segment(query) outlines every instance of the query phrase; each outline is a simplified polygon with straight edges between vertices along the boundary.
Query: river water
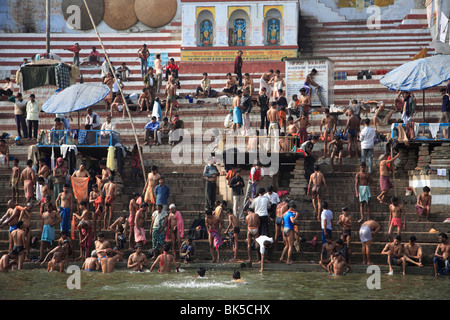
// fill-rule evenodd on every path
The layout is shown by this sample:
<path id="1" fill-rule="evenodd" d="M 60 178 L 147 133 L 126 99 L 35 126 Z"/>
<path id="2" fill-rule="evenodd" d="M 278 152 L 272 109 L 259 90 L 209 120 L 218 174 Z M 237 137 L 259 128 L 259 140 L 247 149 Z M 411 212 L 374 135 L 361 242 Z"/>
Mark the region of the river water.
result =
<path id="1" fill-rule="evenodd" d="M 261 275 L 257 269 L 246 269 L 240 270 L 244 283 L 232 282 L 232 270 L 207 270 L 206 279 L 195 279 L 196 271 L 191 269 L 183 270 L 179 273 L 161 274 L 154 272 L 137 273 L 122 269 L 110 274 L 81 271 L 80 289 L 68 290 L 67 281 L 71 274 L 65 273 L 47 273 L 45 269 L 34 269 L 8 272 L 0 274 L 0 299 L 7 300 L 35 299 L 40 300 L 66 299 L 105 300 L 111 299 L 132 300 L 162 300 L 166 299 L 177 300 L 294 300 L 349 300 L 377 300 L 442 299 L 448 299 L 450 291 L 450 277 L 435 277 L 431 275 L 406 275 L 396 274 L 392 276 L 380 274 L 380 289 L 368 289 L 367 282 L 371 274 L 351 273 L 345 276 L 333 277 L 325 272 L 294 272 L 266 271 Z"/>

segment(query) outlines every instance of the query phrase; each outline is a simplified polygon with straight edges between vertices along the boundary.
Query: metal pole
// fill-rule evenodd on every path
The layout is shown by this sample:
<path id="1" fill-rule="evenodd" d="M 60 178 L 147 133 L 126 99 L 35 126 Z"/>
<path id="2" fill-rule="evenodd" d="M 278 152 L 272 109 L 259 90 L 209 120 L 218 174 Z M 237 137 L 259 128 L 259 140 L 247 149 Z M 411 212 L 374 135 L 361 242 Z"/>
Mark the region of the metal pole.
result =
<path id="1" fill-rule="evenodd" d="M 112 72 L 112 74 L 117 84 L 124 103 L 124 107 L 125 107 L 128 114 L 137 145 L 141 163 L 143 173 L 144 183 L 146 183 L 146 175 L 144 163 L 142 154 L 138 137 L 137 135 L 129 108 L 123 92 L 117 80 L 116 76 L 114 72 Z M 105 60 L 106 60 L 111 71 L 113 71 L 113 67 L 112 66 L 106 50 L 104 47 L 103 43 L 97 29 L 92 17 L 88 6 L 86 2 L 86 0 L 83 0 L 84 3 L 88 14 L 90 19 L 99 41 L 102 48 L 105 54 Z"/>
<path id="2" fill-rule="evenodd" d="M 49 54 L 50 52 L 50 0 L 46 0 L 46 53 Z"/>
<path id="3" fill-rule="evenodd" d="M 425 124 L 425 90 L 423 90 L 423 121 Z"/>

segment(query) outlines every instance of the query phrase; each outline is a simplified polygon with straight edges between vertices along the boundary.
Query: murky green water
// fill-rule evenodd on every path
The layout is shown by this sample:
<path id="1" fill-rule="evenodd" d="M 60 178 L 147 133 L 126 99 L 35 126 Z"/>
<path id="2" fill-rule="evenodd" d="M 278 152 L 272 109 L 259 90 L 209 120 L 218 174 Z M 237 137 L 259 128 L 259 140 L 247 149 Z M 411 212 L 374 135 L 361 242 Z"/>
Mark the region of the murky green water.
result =
<path id="1" fill-rule="evenodd" d="M 179 273 L 161 274 L 154 272 L 137 273 L 126 270 L 119 270 L 111 274 L 103 274 L 95 272 L 81 272 L 81 290 L 68 290 L 66 283 L 70 274 L 48 273 L 43 269 L 13 271 L 6 274 L 0 274 L 0 299 L 69 299 L 106 300 L 110 299 L 145 300 L 159 299 L 208 300 L 277 300 L 364 299 L 449 299 L 450 277 L 440 277 L 417 275 L 409 275 L 403 276 L 399 274 L 393 276 L 381 275 L 381 290 L 369 290 L 366 284 L 369 274 L 350 274 L 340 277 L 332 277 L 324 272 L 282 272 L 268 271 L 261 275 L 257 269 L 241 270 L 241 276 L 247 283 L 236 283 L 231 280 L 232 271 L 207 271 L 207 279 L 195 279 L 196 270 L 183 270 Z"/>

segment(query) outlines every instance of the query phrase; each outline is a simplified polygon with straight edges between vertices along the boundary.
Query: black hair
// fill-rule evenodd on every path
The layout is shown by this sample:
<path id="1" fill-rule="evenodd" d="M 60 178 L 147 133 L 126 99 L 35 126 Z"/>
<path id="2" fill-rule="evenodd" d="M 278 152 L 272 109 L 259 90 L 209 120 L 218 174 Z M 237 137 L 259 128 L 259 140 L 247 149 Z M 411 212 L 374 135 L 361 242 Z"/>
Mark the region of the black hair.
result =
<path id="1" fill-rule="evenodd" d="M 171 244 L 169 243 L 165 243 L 163 247 L 164 252 L 169 252 L 171 249 Z"/>
<path id="2" fill-rule="evenodd" d="M 327 201 L 323 201 L 322 206 L 323 209 L 328 209 L 328 202 Z"/>
<path id="3" fill-rule="evenodd" d="M 237 280 L 241 278 L 240 273 L 238 270 L 235 270 L 233 273 L 233 279 Z"/>
<path id="4" fill-rule="evenodd" d="M 206 272 L 206 268 L 204 267 L 200 267 L 197 269 L 197 273 L 200 277 L 204 277 Z"/>
<path id="5" fill-rule="evenodd" d="M 430 192 L 431 191 L 429 187 L 427 186 L 426 185 L 423 189 L 424 192 Z"/>

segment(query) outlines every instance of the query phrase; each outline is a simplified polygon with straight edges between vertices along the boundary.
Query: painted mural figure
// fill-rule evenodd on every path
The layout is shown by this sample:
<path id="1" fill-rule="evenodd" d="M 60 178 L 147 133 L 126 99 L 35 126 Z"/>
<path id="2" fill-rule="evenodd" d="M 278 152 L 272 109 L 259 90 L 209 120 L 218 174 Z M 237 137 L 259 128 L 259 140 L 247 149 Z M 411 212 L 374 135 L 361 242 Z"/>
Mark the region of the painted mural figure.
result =
<path id="1" fill-rule="evenodd" d="M 200 45 L 203 46 L 212 46 L 212 42 L 213 28 L 212 24 L 210 20 L 205 20 L 201 23 L 200 28 Z"/>
<path id="2" fill-rule="evenodd" d="M 235 19 L 234 24 L 233 45 L 238 46 L 245 46 L 246 36 L 246 21 L 243 19 Z"/>
<path id="3" fill-rule="evenodd" d="M 267 45 L 279 45 L 280 43 L 280 20 L 278 19 L 270 19 L 269 21 L 268 19 L 267 34 Z"/>

